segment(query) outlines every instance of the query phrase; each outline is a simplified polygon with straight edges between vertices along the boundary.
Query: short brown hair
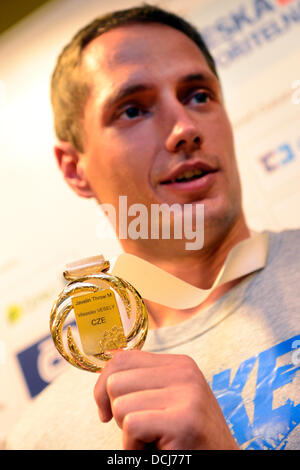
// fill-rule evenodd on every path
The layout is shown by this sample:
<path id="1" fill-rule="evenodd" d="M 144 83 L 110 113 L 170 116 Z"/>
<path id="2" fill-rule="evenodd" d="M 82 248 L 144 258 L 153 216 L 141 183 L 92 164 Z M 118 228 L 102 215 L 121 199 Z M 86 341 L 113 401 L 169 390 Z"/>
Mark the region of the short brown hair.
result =
<path id="1" fill-rule="evenodd" d="M 78 151 L 83 152 L 84 150 L 82 130 L 80 121 L 83 115 L 84 106 L 90 91 L 90 86 L 83 76 L 81 64 L 82 51 L 91 41 L 105 32 L 122 25 L 133 23 L 161 23 L 172 27 L 182 32 L 195 42 L 203 54 L 211 70 L 219 78 L 213 58 L 197 29 L 181 17 L 155 6 L 144 4 L 144 5 L 110 13 L 96 19 L 79 31 L 62 51 L 58 58 L 51 80 L 51 99 L 54 115 L 54 123 L 56 135 L 60 140 L 71 142 Z"/>

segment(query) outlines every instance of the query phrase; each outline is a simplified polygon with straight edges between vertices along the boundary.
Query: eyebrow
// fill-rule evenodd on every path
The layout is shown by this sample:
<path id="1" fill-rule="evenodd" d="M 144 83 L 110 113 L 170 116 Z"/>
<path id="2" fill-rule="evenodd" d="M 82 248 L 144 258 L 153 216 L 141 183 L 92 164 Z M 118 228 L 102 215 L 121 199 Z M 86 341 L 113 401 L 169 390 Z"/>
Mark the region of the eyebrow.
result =
<path id="1" fill-rule="evenodd" d="M 153 89 L 153 86 L 150 84 L 136 83 L 138 84 L 131 84 L 125 83 L 117 91 L 107 98 L 104 105 L 105 110 L 109 109 L 112 106 L 122 101 L 128 97 L 136 93 L 146 91 Z M 204 73 L 194 73 L 183 77 L 178 81 L 182 83 L 196 82 L 194 81 L 202 82 L 207 81 L 213 83 L 217 82 L 217 78 L 213 75 L 208 74 Z"/>
<path id="2" fill-rule="evenodd" d="M 109 96 L 105 102 L 104 106 L 105 110 L 109 109 L 112 106 L 122 101 L 127 98 L 127 97 L 139 92 L 151 90 L 149 89 L 153 88 L 149 85 L 143 84 L 131 84 L 133 85 L 124 84 L 118 91 Z"/>
<path id="3" fill-rule="evenodd" d="M 213 83 L 214 83 L 217 81 L 217 77 L 213 74 L 212 75 L 207 73 L 193 73 L 195 74 L 190 74 L 186 76 L 180 81 L 184 82 L 182 83 L 196 81 L 202 81 L 200 82 L 207 81 Z"/>

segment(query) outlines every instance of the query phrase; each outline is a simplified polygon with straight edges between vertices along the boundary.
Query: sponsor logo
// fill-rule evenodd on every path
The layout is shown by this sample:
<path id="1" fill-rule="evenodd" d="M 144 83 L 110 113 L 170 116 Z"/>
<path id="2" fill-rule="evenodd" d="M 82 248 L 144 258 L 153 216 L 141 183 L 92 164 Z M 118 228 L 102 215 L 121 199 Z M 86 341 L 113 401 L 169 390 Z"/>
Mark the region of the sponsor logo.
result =
<path id="1" fill-rule="evenodd" d="M 18 322 L 22 316 L 23 312 L 23 309 L 21 305 L 19 304 L 10 304 L 6 309 L 6 317 L 9 323 L 13 324 Z"/>
<path id="2" fill-rule="evenodd" d="M 300 1 L 292 0 L 249 0 L 241 2 L 226 14 L 216 19 L 214 23 L 203 28 L 201 32 L 219 67 L 228 67 L 242 57 L 248 55 L 267 44 L 290 31 L 295 27 L 299 27 L 300 19 Z"/>
<path id="3" fill-rule="evenodd" d="M 49 287 L 39 292 L 33 293 L 29 296 L 20 300 L 20 301 L 10 303 L 5 309 L 5 315 L 6 319 L 9 324 L 13 324 L 18 323 L 21 318 L 25 315 L 34 312 L 38 308 L 40 308 L 43 303 L 47 302 L 50 306 L 53 299 L 57 294 L 57 285 Z"/>
<path id="4" fill-rule="evenodd" d="M 60 374 L 68 365 L 66 361 L 60 356 L 53 343 L 51 335 L 49 335 L 42 338 L 38 341 L 27 348 L 21 351 L 17 354 L 17 358 L 24 377 L 25 382 L 29 393 L 32 398 L 38 394 Z"/>
<path id="5" fill-rule="evenodd" d="M 265 172 L 269 173 L 273 173 L 278 170 L 283 166 L 287 165 L 294 161 L 297 157 L 297 150 L 300 149 L 300 139 L 297 143 L 283 142 L 275 148 L 267 152 L 259 157 L 258 159 Z"/>

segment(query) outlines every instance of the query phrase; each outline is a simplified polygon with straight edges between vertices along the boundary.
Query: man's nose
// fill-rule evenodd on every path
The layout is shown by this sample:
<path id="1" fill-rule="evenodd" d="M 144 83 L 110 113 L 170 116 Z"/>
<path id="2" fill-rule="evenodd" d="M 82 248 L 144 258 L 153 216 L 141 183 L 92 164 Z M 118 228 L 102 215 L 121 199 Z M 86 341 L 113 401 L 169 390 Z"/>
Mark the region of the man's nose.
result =
<path id="1" fill-rule="evenodd" d="M 185 152 L 189 153 L 199 149 L 202 143 L 202 137 L 197 124 L 190 114 L 191 112 L 181 105 L 179 105 L 179 110 L 177 107 L 175 118 L 172 124 L 171 130 L 166 140 L 166 148 L 169 153 L 174 153 Z"/>

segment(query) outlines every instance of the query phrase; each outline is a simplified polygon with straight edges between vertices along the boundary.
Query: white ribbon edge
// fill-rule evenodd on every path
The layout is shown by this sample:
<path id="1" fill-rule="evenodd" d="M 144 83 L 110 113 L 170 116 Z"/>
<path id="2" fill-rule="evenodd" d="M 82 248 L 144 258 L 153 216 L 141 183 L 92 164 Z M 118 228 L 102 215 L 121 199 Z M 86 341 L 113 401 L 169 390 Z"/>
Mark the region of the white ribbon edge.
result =
<path id="1" fill-rule="evenodd" d="M 259 233 L 251 232 L 251 236 L 235 245 L 229 253 L 224 264 L 219 273 L 212 287 L 206 290 L 200 289 L 170 274 L 147 261 L 134 255 L 126 253 L 122 253 L 110 261 L 111 267 L 110 274 L 123 278 L 135 287 L 143 298 L 171 308 L 182 309 L 187 309 L 195 307 L 201 304 L 210 294 L 216 287 L 264 268 L 267 258 L 269 234 L 266 232 Z"/>

